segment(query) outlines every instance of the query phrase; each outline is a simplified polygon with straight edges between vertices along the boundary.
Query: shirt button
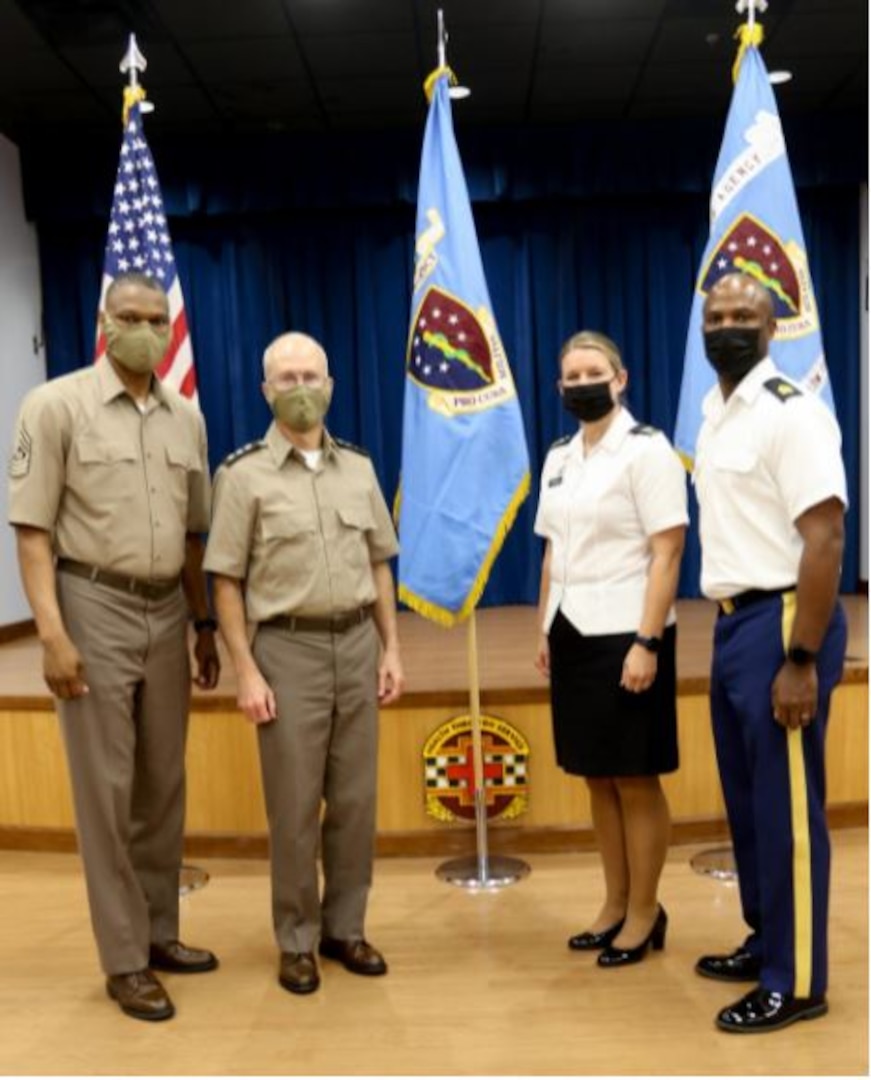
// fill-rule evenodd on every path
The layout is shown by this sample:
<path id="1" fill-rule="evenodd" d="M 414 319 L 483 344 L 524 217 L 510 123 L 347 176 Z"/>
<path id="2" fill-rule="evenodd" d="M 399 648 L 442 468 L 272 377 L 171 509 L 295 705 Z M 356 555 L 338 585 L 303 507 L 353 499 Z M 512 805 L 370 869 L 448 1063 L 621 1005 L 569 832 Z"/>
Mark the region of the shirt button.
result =
<path id="1" fill-rule="evenodd" d="M 152 494 L 156 494 L 157 489 L 155 489 L 157 488 L 153 486 L 149 489 Z"/>

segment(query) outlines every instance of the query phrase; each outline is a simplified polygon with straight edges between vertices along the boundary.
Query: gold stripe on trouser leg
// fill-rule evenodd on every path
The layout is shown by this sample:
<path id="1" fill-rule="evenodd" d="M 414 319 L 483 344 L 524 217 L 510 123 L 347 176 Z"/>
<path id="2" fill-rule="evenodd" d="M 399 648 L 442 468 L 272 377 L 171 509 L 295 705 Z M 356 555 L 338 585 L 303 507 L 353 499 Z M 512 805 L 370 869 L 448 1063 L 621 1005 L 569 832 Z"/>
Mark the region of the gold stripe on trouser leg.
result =
<path id="1" fill-rule="evenodd" d="M 810 996 L 812 967 L 812 881 L 807 786 L 802 733 L 803 728 L 787 729 L 787 739 L 793 848 L 793 872 L 795 996 L 801 998 Z M 796 610 L 796 593 L 791 592 L 783 594 L 782 630 L 784 649 L 788 649 Z"/>

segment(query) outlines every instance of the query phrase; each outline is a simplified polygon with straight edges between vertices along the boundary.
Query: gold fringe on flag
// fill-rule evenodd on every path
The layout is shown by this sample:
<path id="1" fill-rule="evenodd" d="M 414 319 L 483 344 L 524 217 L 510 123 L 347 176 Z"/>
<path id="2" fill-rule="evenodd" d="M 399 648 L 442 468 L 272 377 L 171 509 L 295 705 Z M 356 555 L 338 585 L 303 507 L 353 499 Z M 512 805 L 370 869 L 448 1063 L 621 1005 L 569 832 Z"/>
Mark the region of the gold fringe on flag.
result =
<path id="1" fill-rule="evenodd" d="M 466 620 L 475 609 L 487 583 L 493 564 L 503 545 L 504 541 L 514 522 L 517 514 L 530 489 L 530 475 L 527 471 L 522 478 L 494 533 L 489 549 L 476 578 L 459 612 L 453 612 L 420 597 L 400 584 L 398 592 L 400 600 L 413 610 L 446 628 L 450 628 Z"/>

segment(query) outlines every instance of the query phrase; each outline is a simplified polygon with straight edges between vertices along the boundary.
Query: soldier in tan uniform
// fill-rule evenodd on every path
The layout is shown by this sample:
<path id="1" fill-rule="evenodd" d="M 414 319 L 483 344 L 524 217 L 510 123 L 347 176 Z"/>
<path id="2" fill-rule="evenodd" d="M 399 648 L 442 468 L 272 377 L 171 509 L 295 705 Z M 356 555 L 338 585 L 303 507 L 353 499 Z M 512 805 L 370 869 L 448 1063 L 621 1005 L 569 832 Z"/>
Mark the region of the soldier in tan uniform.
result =
<path id="1" fill-rule="evenodd" d="M 109 289 L 101 318 L 109 355 L 95 364 L 30 391 L 22 404 L 10 467 L 10 521 L 16 528 L 20 570 L 44 652 L 44 678 L 56 698 L 68 759 L 93 927 L 109 994 L 126 1014 L 148 1021 L 172 1017 L 173 1003 L 151 969 L 179 972 L 209 971 L 218 965 L 212 952 L 184 947 L 178 940 L 178 901 L 184 813 L 184 753 L 190 689 L 187 631 L 188 604 L 197 622 L 198 685 L 212 688 L 220 670 L 202 569 L 202 533 L 207 530 L 210 492 L 203 417 L 194 406 L 151 375 L 167 348 L 170 334 L 167 297 L 157 281 L 142 275 L 121 275 Z"/>
<path id="2" fill-rule="evenodd" d="M 281 955 L 278 981 L 292 993 L 312 993 L 320 983 L 314 949 L 360 975 L 382 975 L 388 970 L 382 955 L 364 939 L 365 911 L 372 873 L 376 801 L 378 708 L 399 698 L 403 682 L 397 635 L 393 581 L 388 561 L 398 550 L 393 527 L 368 454 L 327 434 L 323 421 L 333 391 L 325 353 L 316 341 L 300 333 L 281 335 L 265 352 L 263 391 L 276 419 L 263 439 L 230 456 L 216 475 L 213 521 L 204 565 L 214 576 L 215 600 L 220 626 L 237 670 L 239 707 L 257 727 L 270 835 L 274 928 Z M 325 890 L 320 900 L 316 862 L 320 834 Z M 257 626 L 250 646 L 246 622 Z M 319 828 L 322 799 L 326 810 Z"/>

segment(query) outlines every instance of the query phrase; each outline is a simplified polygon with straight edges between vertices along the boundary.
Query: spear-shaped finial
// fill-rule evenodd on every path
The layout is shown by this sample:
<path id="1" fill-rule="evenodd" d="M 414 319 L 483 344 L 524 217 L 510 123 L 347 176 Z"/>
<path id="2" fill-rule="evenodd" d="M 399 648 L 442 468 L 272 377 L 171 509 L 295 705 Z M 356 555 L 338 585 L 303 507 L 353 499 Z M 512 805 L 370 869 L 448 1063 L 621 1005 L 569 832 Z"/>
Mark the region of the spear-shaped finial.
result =
<path id="1" fill-rule="evenodd" d="M 127 50 L 119 65 L 119 70 L 128 76 L 128 84 L 125 88 L 123 99 L 123 123 L 126 125 L 130 108 L 137 102 L 142 102 L 142 111 L 150 111 L 154 107 L 145 102 L 145 91 L 138 81 L 139 72 L 144 72 L 147 67 L 147 61 L 139 49 L 135 34 L 131 33 L 129 37 Z"/>
<path id="2" fill-rule="evenodd" d="M 768 0 L 737 0 L 736 9 L 740 15 L 747 11 L 747 26 L 753 28 L 755 24 L 755 18 L 757 10 L 761 14 L 767 10 L 768 6 Z"/>

